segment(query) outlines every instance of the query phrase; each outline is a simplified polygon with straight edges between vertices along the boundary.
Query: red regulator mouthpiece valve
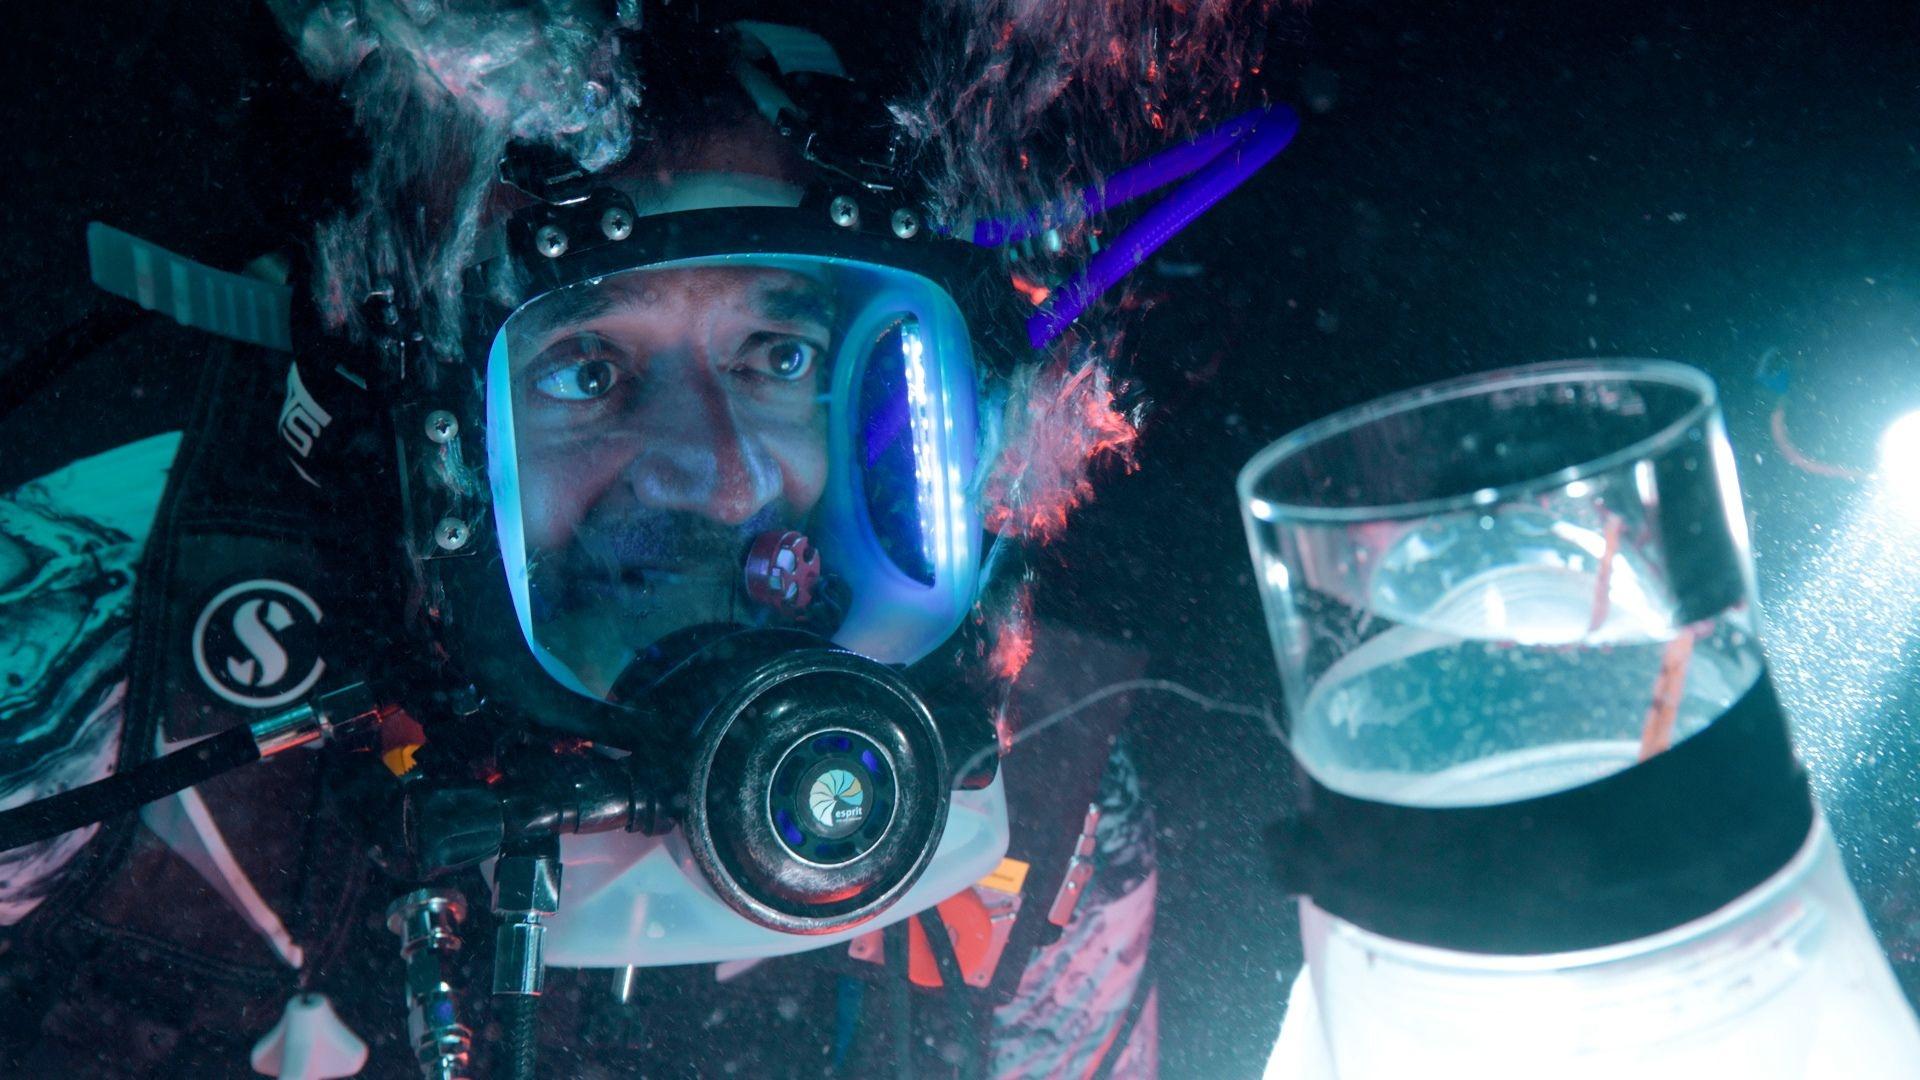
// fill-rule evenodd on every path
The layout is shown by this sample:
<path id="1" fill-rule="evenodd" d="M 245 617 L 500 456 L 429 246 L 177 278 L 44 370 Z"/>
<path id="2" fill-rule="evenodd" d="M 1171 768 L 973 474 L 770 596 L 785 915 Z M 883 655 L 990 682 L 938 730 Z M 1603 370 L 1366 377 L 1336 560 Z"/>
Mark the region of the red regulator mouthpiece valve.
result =
<path id="1" fill-rule="evenodd" d="M 785 616 L 799 615 L 813 603 L 815 588 L 821 577 L 820 557 L 807 537 L 800 531 L 767 531 L 755 538 L 748 551 L 744 566 L 746 591 L 752 601 Z"/>

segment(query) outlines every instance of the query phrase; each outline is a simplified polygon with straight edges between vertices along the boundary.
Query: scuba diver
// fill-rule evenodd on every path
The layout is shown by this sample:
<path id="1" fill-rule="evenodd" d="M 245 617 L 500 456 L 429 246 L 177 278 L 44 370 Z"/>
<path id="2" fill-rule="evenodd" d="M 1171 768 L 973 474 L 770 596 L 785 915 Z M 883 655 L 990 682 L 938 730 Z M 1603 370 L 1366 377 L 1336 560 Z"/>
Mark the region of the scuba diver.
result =
<path id="1" fill-rule="evenodd" d="M 187 427 L 76 462 L 0 499 L 0 994 L 0 1059 L 8 1075 L 534 1076 L 1154 1075 L 1156 1026 L 1147 958 L 1155 889 L 1151 819 L 1110 713 L 1091 712 L 1017 747 L 996 718 L 1033 633 L 990 618 L 1002 570 L 982 481 L 1034 362 L 1033 288 L 1001 252 L 941 226 L 880 101 L 825 38 L 796 27 L 620 5 L 608 34 L 581 34 L 558 4 L 532 41 L 595 72 L 589 121 L 555 88 L 543 129 L 473 123 L 361 86 L 362 121 L 433 127 L 470 156 L 363 174 L 359 209 L 323 229 L 310 262 L 223 274 L 99 225 L 88 236 L 97 284 L 240 344 L 212 355 Z M 277 6 L 311 65 L 398 87 L 427 70 L 477 115 L 528 92 L 491 85 L 474 43 L 466 69 L 407 34 L 456 14 Z M 1138 662 L 1061 631 L 1074 656 L 1028 673 L 1034 701 L 1061 702 Z M 514 23 L 458 23 L 495 51 Z M 646 86 L 608 66 L 624 48 Z"/>

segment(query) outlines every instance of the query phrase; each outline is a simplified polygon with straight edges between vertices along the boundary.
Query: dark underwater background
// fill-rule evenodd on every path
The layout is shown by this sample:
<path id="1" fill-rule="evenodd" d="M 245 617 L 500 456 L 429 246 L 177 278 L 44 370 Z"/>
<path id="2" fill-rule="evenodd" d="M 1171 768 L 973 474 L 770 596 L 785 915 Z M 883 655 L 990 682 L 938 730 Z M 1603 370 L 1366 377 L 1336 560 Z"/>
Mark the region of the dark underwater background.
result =
<path id="1" fill-rule="evenodd" d="M 1247 457 L 1289 429 L 1343 406 L 1440 377 L 1535 360 L 1577 356 L 1655 356 L 1693 362 L 1719 379 L 1745 487 L 1774 667 L 1863 901 L 1911 997 L 1920 994 L 1920 683 L 1914 679 L 1920 524 L 1883 511 L 1871 486 L 1812 474 L 1792 464 L 1769 433 L 1783 366 L 1794 441 L 1806 455 L 1855 468 L 1870 465 L 1878 431 L 1920 402 L 1920 5 L 1888 3 L 1452 3 L 1325 0 L 1281 22 L 1258 84 L 1303 113 L 1298 139 L 1265 173 L 1170 244 L 1142 273 L 1151 308 L 1131 339 L 1132 373 L 1154 402 L 1134 473 L 1102 472 L 1099 496 L 1037 560 L 1041 617 L 1145 650 L 1148 673 L 1233 702 L 1278 700 L 1231 483 Z M 225 269 L 299 238 L 311 212 L 345 198 L 356 152 L 344 107 L 307 84 L 262 5 L 231 0 L 8 5 L 0 16 L 0 132 L 0 402 L 27 401 L 0 421 L 0 491 L 85 454 L 178 426 L 191 398 L 200 339 L 160 320 L 140 324 L 111 348 L 84 351 L 125 309 L 87 284 L 83 227 L 98 219 Z M 1157 952 L 1166 1076 L 1256 1076 L 1277 1031 L 1286 986 L 1301 961 L 1291 905 L 1278 893 L 1262 830 L 1285 812 L 1293 786 L 1283 749 L 1250 721 L 1147 696 L 1136 700 L 1132 738 L 1161 827 Z M 891 2 L 804 7 L 911 47 L 911 24 Z"/>

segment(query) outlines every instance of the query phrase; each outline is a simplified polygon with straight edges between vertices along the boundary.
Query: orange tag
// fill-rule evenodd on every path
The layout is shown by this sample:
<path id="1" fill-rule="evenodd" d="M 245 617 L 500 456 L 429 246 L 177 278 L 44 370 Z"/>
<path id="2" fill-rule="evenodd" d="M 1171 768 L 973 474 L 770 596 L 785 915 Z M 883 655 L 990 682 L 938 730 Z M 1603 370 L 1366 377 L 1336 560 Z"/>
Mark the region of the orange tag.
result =
<path id="1" fill-rule="evenodd" d="M 405 775 L 415 767 L 415 755 L 418 745 L 400 745 L 384 751 L 381 759 L 395 776 Z"/>
<path id="2" fill-rule="evenodd" d="M 977 883 L 981 887 L 1016 896 L 1020 894 L 1030 868 L 1028 863 L 1012 858 L 1003 858 L 996 868 Z"/>
<path id="3" fill-rule="evenodd" d="M 402 776 L 415 769 L 415 753 L 426 741 L 426 734 L 421 725 L 403 710 L 396 709 L 381 719 L 381 759 L 393 775 Z"/>

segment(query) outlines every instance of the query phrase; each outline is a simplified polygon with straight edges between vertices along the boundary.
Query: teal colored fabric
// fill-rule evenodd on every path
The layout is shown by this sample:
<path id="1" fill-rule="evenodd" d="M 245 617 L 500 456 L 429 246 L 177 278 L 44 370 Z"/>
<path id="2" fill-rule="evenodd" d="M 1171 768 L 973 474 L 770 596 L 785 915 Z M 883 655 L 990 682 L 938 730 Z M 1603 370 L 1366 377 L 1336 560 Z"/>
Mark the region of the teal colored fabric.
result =
<path id="1" fill-rule="evenodd" d="M 134 578 L 181 436 L 169 432 L 76 462 L 0 497 L 0 810 L 95 780 L 110 773 L 119 751 L 123 723 L 124 671 L 131 625 Z M 56 876 L 98 829 L 90 827 L 0 856 L 0 927 L 20 921 L 42 901 Z"/>

